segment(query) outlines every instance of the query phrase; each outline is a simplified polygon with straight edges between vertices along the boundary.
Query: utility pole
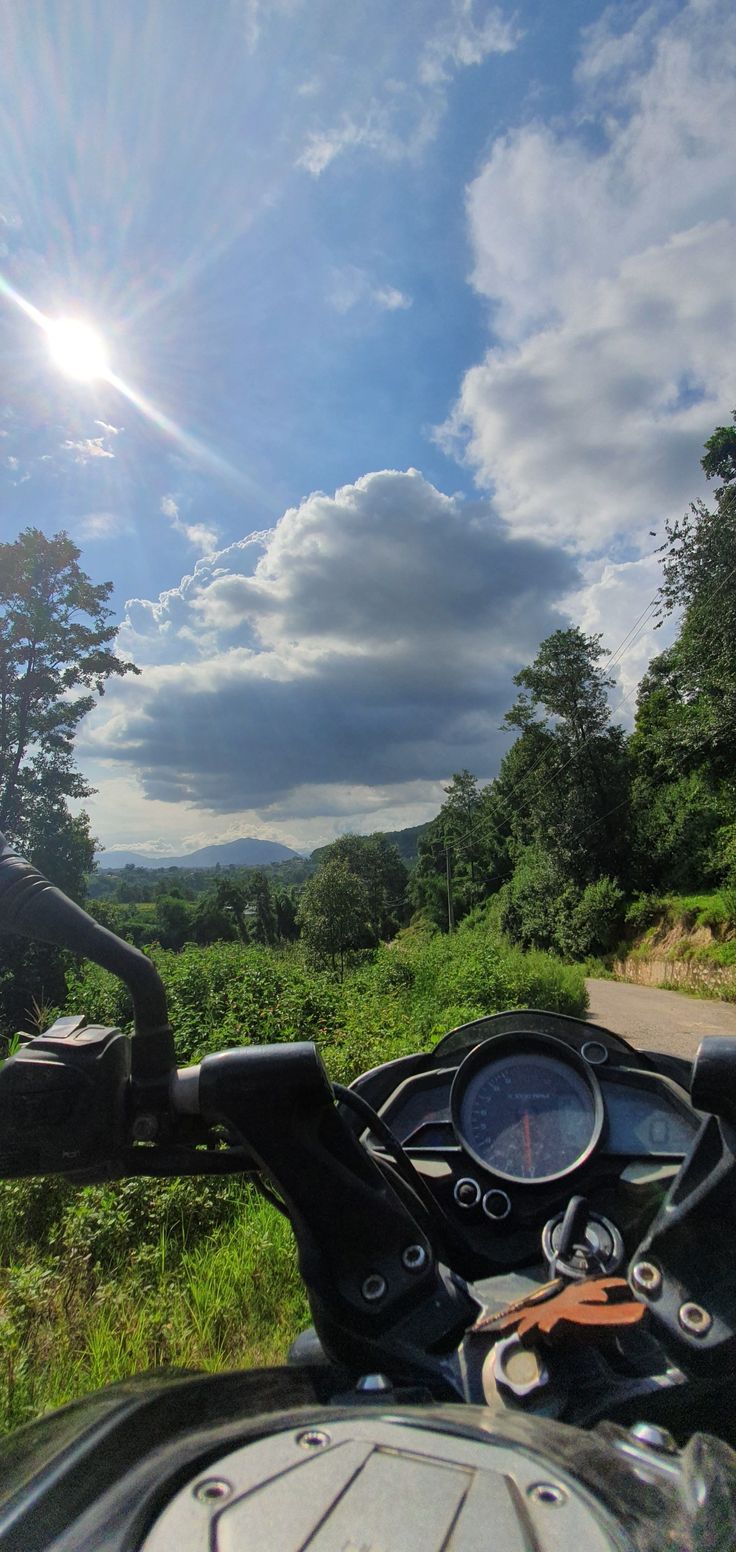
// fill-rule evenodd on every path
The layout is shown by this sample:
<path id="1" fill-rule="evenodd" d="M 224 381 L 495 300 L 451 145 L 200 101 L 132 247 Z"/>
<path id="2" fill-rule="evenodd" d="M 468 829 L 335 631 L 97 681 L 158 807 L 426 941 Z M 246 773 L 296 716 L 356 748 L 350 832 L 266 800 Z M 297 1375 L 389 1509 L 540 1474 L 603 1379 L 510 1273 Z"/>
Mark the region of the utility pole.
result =
<path id="1" fill-rule="evenodd" d="M 446 873 L 447 897 L 448 934 L 452 934 L 455 928 L 454 911 L 452 893 L 452 869 L 450 851 L 450 847 L 445 837 Z"/>

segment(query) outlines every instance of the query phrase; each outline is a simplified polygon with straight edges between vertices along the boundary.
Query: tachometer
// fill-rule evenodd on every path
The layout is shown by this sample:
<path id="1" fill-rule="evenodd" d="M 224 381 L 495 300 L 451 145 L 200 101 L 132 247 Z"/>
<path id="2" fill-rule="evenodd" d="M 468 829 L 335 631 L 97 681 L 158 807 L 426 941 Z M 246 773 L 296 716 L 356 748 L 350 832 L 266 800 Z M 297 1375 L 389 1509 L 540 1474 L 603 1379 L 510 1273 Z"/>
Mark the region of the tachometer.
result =
<path id="1" fill-rule="evenodd" d="M 503 1036 L 477 1047 L 458 1070 L 452 1097 L 453 1120 L 460 1141 L 479 1163 L 506 1179 L 524 1182 L 546 1181 L 567 1173 L 586 1158 L 598 1139 L 603 1121 L 603 1105 L 596 1080 L 564 1050 L 564 1058 L 549 1052 L 552 1041 L 525 1041 L 521 1051 L 519 1037 L 510 1042 Z"/>

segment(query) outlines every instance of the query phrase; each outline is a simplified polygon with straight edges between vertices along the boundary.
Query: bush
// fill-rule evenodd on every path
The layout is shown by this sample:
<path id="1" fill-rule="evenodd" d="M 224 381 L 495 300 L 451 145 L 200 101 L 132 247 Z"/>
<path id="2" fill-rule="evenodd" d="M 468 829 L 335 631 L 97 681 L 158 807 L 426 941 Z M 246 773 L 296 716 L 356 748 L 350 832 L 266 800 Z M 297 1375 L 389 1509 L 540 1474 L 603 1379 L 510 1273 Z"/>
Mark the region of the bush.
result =
<path id="1" fill-rule="evenodd" d="M 307 1316 L 289 1226 L 239 1179 L 133 1180 L 78 1189 L 61 1180 L 0 1183 L 0 1428 L 15 1426 L 42 1410 L 130 1372 L 168 1363 L 210 1368 L 278 1360 Z M 298 946 L 282 951 L 231 943 L 187 947 L 179 954 L 157 948 L 152 953 L 167 989 L 179 1062 L 196 1060 L 208 1051 L 242 1043 L 316 1039 L 333 1080 L 347 1081 L 374 1065 L 426 1047 L 453 1026 L 507 1007 L 540 1006 L 579 1016 L 587 1006 L 583 970 L 540 952 L 525 955 L 490 930 L 487 913 L 451 937 L 415 926 L 336 982 L 331 974 L 307 970 Z M 131 1016 L 126 994 L 115 979 L 89 964 L 70 971 L 68 1007 L 103 1023 L 123 1023 Z"/>
<path id="2" fill-rule="evenodd" d="M 665 902 L 660 896 L 649 894 L 639 894 L 628 905 L 625 912 L 625 923 L 636 933 L 643 931 L 650 926 L 661 916 L 665 906 Z"/>
<path id="3" fill-rule="evenodd" d="M 555 949 L 559 946 L 561 934 L 575 903 L 575 895 L 552 858 L 538 847 L 531 846 L 523 849 L 511 879 L 501 890 L 500 926 L 502 931 L 523 948 Z"/>
<path id="4" fill-rule="evenodd" d="M 586 886 L 572 911 L 563 916 L 558 933 L 558 942 L 561 949 L 571 957 L 583 959 L 591 955 L 603 954 L 612 948 L 619 937 L 624 918 L 624 894 L 617 884 L 608 877 L 603 877 Z"/>

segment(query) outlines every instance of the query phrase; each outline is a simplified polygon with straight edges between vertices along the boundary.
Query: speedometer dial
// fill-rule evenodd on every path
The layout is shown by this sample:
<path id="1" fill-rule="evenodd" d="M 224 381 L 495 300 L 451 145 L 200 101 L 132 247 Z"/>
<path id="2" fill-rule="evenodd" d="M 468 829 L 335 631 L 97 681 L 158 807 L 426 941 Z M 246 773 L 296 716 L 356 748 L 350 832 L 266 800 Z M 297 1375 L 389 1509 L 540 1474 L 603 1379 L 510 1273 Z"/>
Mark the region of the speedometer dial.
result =
<path id="1" fill-rule="evenodd" d="M 602 1122 L 602 1104 L 596 1083 L 568 1059 L 560 1059 L 537 1046 L 522 1051 L 510 1050 L 501 1036 L 504 1049 L 493 1055 L 486 1046 L 477 1048 L 460 1069 L 456 1082 L 458 1093 L 453 1095 L 454 1122 L 462 1143 L 480 1163 L 507 1179 L 526 1182 L 545 1181 L 567 1173 L 589 1153 L 598 1137 Z"/>

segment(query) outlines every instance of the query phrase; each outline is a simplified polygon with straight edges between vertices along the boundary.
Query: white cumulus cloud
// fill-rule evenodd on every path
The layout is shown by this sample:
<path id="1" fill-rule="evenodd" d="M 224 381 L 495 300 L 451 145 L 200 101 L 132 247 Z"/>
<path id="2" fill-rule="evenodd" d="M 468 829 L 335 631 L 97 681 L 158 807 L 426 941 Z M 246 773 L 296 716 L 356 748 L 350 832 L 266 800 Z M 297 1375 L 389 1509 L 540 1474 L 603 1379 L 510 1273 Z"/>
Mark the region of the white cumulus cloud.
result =
<path id="1" fill-rule="evenodd" d="M 623 537 L 637 549 L 664 515 L 678 512 L 699 489 L 698 462 L 705 438 L 736 402 L 736 184 L 732 149 L 736 141 L 736 32 L 730 0 L 690 0 L 675 12 L 651 5 L 632 22 L 631 13 L 614 6 L 585 36 L 578 69 L 578 126 L 566 129 L 536 121 L 498 139 L 467 195 L 476 289 L 491 301 L 497 341 L 468 373 L 441 437 L 472 464 L 483 487 L 493 490 L 499 512 L 516 533 L 551 535 L 589 554 Z"/>
<path id="2" fill-rule="evenodd" d="M 172 495 L 166 495 L 161 499 L 160 508 L 161 512 L 169 521 L 173 530 L 183 538 L 193 547 L 203 553 L 209 553 L 216 549 L 218 541 L 217 530 L 212 526 L 202 523 L 191 523 L 182 519 L 178 503 Z"/>
<path id="3" fill-rule="evenodd" d="M 145 666 L 142 677 L 112 687 L 89 725 L 88 753 L 141 773 L 146 796 L 158 801 L 193 803 L 220 813 L 257 809 L 273 818 L 279 805 L 287 814 L 345 813 L 345 789 L 391 789 L 393 804 L 413 803 L 463 763 L 490 776 L 507 744 L 499 730 L 513 672 L 533 654 L 539 639 L 562 623 L 555 602 L 580 582 L 575 565 L 563 552 L 531 540 L 508 537 L 486 502 L 467 502 L 444 495 L 415 471 L 370 474 L 330 496 L 318 492 L 284 514 L 274 529 L 199 561 L 193 573 L 157 601 L 136 600 L 121 645 Z"/>

